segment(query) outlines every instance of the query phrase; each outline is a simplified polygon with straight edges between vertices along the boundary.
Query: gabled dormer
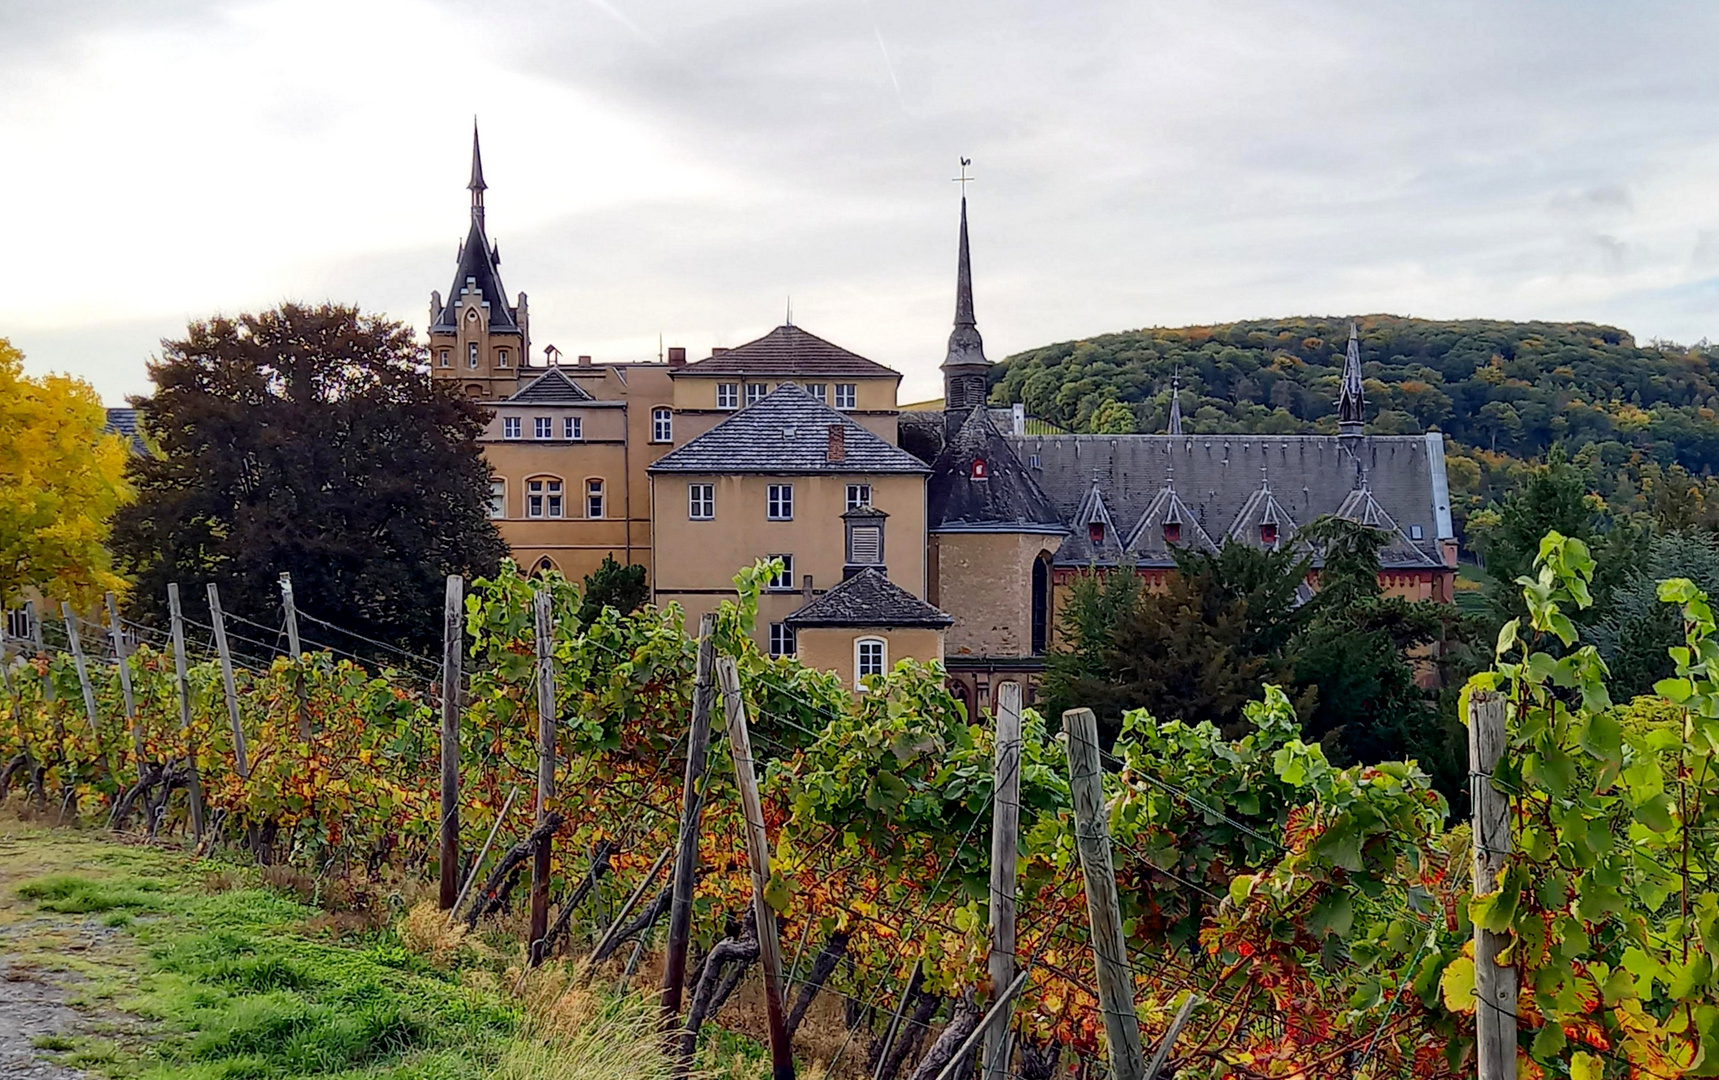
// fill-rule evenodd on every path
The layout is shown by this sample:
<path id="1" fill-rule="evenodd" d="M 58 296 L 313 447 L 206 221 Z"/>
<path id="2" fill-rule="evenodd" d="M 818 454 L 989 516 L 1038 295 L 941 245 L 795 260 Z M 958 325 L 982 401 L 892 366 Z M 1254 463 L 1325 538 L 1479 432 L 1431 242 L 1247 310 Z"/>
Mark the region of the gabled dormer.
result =
<path id="1" fill-rule="evenodd" d="M 1156 494 L 1136 524 L 1125 544 L 1125 550 L 1138 564 L 1148 566 L 1168 566 L 1174 563 L 1172 549 L 1190 548 L 1216 553 L 1217 545 L 1199 522 L 1197 514 L 1185 504 L 1176 491 L 1172 475 Z"/>
<path id="2" fill-rule="evenodd" d="M 1275 550 L 1290 542 L 1297 529 L 1296 523 L 1272 492 L 1268 478 L 1262 475 L 1260 487 L 1253 492 L 1237 514 L 1226 533 L 1230 539 L 1252 546 Z"/>

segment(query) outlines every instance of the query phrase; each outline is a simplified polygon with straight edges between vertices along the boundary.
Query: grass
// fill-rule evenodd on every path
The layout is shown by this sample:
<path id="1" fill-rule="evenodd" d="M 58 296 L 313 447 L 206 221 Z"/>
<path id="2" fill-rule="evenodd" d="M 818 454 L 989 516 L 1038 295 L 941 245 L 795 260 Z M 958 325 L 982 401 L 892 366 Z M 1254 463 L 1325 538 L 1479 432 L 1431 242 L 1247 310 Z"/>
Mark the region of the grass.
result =
<path id="1" fill-rule="evenodd" d="M 654 1033 L 656 1006 L 643 996 L 618 1000 L 583 988 L 583 981 L 561 969 L 532 974 L 520 999 L 507 993 L 515 981 L 508 953 L 446 929 L 442 914 L 419 905 L 394 928 L 330 931 L 319 910 L 246 868 L 213 864 L 159 848 L 129 847 L 78 833 L 0 823 L 0 925 L 18 929 L 6 942 L 11 967 L 67 989 L 68 1000 L 88 1018 L 83 1033 L 45 1036 L 35 1046 L 61 1063 L 120 1080 L 545 1080 L 652 1080 L 669 1075 Z"/>

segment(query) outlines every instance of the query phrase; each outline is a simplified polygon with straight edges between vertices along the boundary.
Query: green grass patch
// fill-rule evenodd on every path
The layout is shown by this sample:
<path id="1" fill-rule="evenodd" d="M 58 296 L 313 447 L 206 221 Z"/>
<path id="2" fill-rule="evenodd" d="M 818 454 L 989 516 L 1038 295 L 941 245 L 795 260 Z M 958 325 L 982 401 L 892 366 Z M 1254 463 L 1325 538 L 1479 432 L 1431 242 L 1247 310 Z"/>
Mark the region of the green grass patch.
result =
<path id="1" fill-rule="evenodd" d="M 126 879 L 98 881 L 82 876 L 61 874 L 38 879 L 21 885 L 16 891 L 20 897 L 34 902 L 43 910 L 65 914 L 87 914 L 116 911 L 159 911 L 163 887 L 157 882 Z"/>

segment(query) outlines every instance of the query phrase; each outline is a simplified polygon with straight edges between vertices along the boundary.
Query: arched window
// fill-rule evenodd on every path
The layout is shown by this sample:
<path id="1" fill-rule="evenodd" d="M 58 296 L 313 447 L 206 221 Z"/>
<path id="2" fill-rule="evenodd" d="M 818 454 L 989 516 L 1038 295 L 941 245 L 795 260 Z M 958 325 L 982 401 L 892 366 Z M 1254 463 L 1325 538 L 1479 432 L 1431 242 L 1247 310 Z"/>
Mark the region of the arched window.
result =
<path id="1" fill-rule="evenodd" d="M 865 637 L 855 640 L 855 667 L 856 687 L 863 689 L 865 678 L 872 676 L 882 676 L 887 666 L 887 643 L 885 639 L 874 637 Z"/>
<path id="2" fill-rule="evenodd" d="M 585 489 L 585 506 L 587 518 L 600 519 L 605 516 L 604 495 L 604 480 L 600 478 L 591 478 L 586 480 Z"/>
<path id="3" fill-rule="evenodd" d="M 479 345 L 475 342 L 468 343 L 468 364 L 469 368 L 474 370 L 479 367 Z"/>
<path id="4" fill-rule="evenodd" d="M 544 556 L 539 559 L 534 568 L 533 573 L 540 576 L 556 571 L 558 569 L 548 556 Z"/>
<path id="5" fill-rule="evenodd" d="M 1044 654 L 1048 647 L 1050 600 L 1050 568 L 1047 556 L 1042 554 L 1034 561 L 1032 573 L 1032 621 L 1031 625 L 1032 651 L 1035 656 Z"/>
<path id="6" fill-rule="evenodd" d="M 564 516 L 564 496 L 562 479 L 551 477 L 536 477 L 526 480 L 526 517 L 531 518 L 560 518 Z"/>
<path id="7" fill-rule="evenodd" d="M 673 441 L 672 428 L 672 410 L 667 407 L 657 407 L 652 410 L 651 418 L 652 422 L 651 435 L 651 441 L 658 443 L 668 443 Z"/>

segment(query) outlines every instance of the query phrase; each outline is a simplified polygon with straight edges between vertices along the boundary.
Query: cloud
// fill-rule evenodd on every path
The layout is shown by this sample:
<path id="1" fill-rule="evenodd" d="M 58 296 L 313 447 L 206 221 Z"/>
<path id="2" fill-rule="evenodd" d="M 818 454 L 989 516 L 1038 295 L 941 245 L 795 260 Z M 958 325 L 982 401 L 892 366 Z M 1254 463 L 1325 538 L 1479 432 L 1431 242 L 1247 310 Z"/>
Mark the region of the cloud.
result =
<path id="1" fill-rule="evenodd" d="M 952 0 L 948 3 L 659 0 L 332 3 L 112 4 L 76 20 L 38 3 L 1 47 L 29 62 L 0 65 L 0 136 L 29 167 L 0 176 L 0 199 L 26 208 L 8 241 L 33 254 L 0 267 L 0 330 L 32 343 L 32 365 L 90 370 L 105 393 L 135 388 L 158 329 L 130 344 L 80 327 L 169 326 L 212 311 L 333 295 L 422 324 L 430 288 L 446 290 L 463 224 L 466 124 L 482 113 L 489 210 L 509 286 L 531 293 L 535 341 L 604 357 L 655 356 L 658 332 L 696 352 L 768 329 L 791 291 L 798 323 L 905 372 L 904 396 L 931 396 L 952 306 L 956 157 L 974 157 L 973 238 L 979 320 L 991 354 L 1133 326 L 1312 312 L 1611 319 L 1641 337 L 1716 338 L 1712 309 L 1690 301 L 1717 272 L 1718 98 L 1704 46 L 1719 30 L 1719 9 L 1666 2 L 1614 5 L 1588 0 L 1412 5 L 1245 0 L 1203 5 Z"/>

